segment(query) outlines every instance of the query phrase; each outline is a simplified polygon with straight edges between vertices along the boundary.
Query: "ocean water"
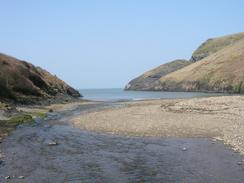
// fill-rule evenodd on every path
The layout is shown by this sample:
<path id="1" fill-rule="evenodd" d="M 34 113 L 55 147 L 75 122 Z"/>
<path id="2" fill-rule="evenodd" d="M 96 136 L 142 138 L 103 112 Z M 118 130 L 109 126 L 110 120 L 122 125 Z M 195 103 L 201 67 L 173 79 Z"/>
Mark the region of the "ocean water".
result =
<path id="1" fill-rule="evenodd" d="M 174 99 L 187 98 L 200 97 L 213 96 L 220 95 L 222 94 L 211 93 L 191 92 L 170 92 L 156 91 L 158 92 L 152 91 L 124 91 L 123 89 L 119 88 L 111 88 L 109 89 L 81 89 L 79 90 L 81 94 L 82 94 L 84 99 L 100 101 L 112 101 L 129 100 L 127 101 L 134 100 L 157 99 Z"/>

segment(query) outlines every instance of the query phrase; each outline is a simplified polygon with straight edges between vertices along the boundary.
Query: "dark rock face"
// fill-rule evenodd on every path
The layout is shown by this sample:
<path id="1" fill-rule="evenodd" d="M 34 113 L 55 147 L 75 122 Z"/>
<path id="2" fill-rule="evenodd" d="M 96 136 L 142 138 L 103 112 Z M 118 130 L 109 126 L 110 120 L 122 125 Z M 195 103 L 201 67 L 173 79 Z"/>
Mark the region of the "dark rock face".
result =
<path id="1" fill-rule="evenodd" d="M 12 57 L 0 53 L 0 99 L 5 100 L 11 100 L 15 102 L 28 103 L 40 100 L 51 99 L 49 98 L 54 98 L 58 95 L 68 96 L 73 97 L 79 97 L 81 96 L 78 91 L 71 87 L 67 84 L 55 76 L 54 76 L 48 72 L 25 61 L 22 61 Z"/>
<path id="2" fill-rule="evenodd" d="M 67 89 L 67 93 L 71 96 L 76 97 L 81 97 L 82 95 L 76 90 L 70 87 L 70 88 Z"/>

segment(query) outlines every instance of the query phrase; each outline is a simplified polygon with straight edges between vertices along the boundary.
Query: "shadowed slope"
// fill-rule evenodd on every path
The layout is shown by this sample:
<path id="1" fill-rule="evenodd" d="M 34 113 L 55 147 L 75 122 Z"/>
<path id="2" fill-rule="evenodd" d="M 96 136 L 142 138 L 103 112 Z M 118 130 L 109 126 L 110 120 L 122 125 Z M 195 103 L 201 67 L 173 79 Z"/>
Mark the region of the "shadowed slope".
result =
<path id="1" fill-rule="evenodd" d="M 53 98 L 60 94 L 69 96 L 74 97 L 80 97 L 79 92 L 74 89 L 58 78 L 54 76 L 48 72 L 25 61 L 22 61 L 12 57 L 0 53 L 0 98 L 3 100 L 11 100 L 17 102 L 29 103 L 38 100 L 44 99 Z"/>

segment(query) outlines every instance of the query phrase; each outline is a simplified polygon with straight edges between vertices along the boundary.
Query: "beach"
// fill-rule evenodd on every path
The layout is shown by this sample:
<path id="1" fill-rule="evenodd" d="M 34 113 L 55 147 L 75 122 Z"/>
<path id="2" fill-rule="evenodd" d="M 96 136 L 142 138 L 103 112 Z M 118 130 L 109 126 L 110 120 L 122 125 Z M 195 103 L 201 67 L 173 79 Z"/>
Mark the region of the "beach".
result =
<path id="1" fill-rule="evenodd" d="M 219 97 L 211 97 L 201 98 L 169 100 L 155 100 L 132 102 L 123 103 L 120 107 L 109 109 L 105 109 L 100 111 L 88 113 L 84 115 L 74 117 L 71 121 L 77 127 L 83 130 L 104 133 L 137 136 L 175 137 L 186 138 L 205 137 L 220 140 L 224 143 L 231 146 L 234 150 L 244 154 L 244 96 L 223 96 Z"/>
<path id="2" fill-rule="evenodd" d="M 109 102 L 79 101 L 71 103 L 59 104 L 43 107 L 38 106 L 34 107 L 18 106 L 17 110 L 30 113 L 44 111 L 48 112 L 44 119 L 36 119 L 35 123 L 22 125 L 11 131 L 9 135 L 3 139 L 0 145 L 1 152 L 0 163 L 0 179 L 9 182 L 20 182 L 20 177 L 26 182 L 136 182 L 243 182 L 244 175 L 243 170 L 243 129 L 242 125 L 244 96 L 224 96 L 222 97 L 213 97 L 167 100 L 155 100 L 120 102 Z"/>

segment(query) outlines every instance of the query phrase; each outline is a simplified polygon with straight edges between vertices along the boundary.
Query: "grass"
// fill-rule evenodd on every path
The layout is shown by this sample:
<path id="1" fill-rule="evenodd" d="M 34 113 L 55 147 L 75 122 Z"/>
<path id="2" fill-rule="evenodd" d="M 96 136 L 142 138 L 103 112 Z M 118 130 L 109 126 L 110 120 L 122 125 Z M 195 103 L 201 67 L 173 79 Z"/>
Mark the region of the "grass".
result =
<path id="1" fill-rule="evenodd" d="M 15 129 L 18 125 L 25 124 L 29 124 L 33 123 L 35 118 L 43 118 L 47 117 L 47 112 L 46 112 L 40 111 L 42 112 L 34 112 L 20 113 L 16 115 L 13 116 L 7 120 L 0 120 L 0 140 L 4 137 L 10 132 Z M 4 106 L 4 107 L 6 106 L 2 104 L 4 103 L 0 103 L 0 106 Z"/>
<path id="2" fill-rule="evenodd" d="M 47 112 L 31 112 L 33 113 L 29 113 L 33 116 L 33 118 L 39 117 L 37 118 L 42 118 L 42 119 L 46 117 L 47 117 Z"/>
<path id="3" fill-rule="evenodd" d="M 34 120 L 32 116 L 28 114 L 19 114 L 21 115 L 17 115 L 12 117 L 8 120 L 5 120 L 5 125 L 11 127 L 15 127 L 21 124 L 26 124 L 34 122 Z"/>
<path id="4" fill-rule="evenodd" d="M 234 89 L 235 93 L 243 93 L 242 88 L 242 86 L 243 82 L 240 82 L 240 83 L 234 86 Z"/>
<path id="5" fill-rule="evenodd" d="M 211 54 L 215 53 L 220 50 L 231 44 L 232 44 L 244 38 L 244 34 L 243 32 L 241 33 L 230 35 L 225 36 L 212 39 L 210 39 L 205 42 L 193 53 L 193 57 L 197 57 L 196 58 L 200 56 L 201 58 L 201 56 L 205 57 Z"/>
<path id="6" fill-rule="evenodd" d="M 0 102 L 0 109 L 2 109 L 6 108 L 7 105 L 4 103 Z"/>
<path id="7" fill-rule="evenodd" d="M 34 120 L 31 115 L 27 114 L 20 114 L 22 115 L 18 115 L 14 116 L 7 120 L 0 120 L 0 141 L 3 137 L 7 136 L 7 134 L 13 130 L 19 125 L 24 124 L 28 124 L 34 122 Z"/>
<path id="8" fill-rule="evenodd" d="M 222 92 L 239 93 L 243 93 L 243 85 L 241 82 L 243 77 L 244 69 L 244 39 L 242 39 L 237 42 L 201 60 L 174 72 L 167 75 L 159 79 L 161 83 L 166 84 L 175 83 L 171 87 L 171 89 L 178 89 L 182 91 L 189 91 L 189 86 L 191 89 L 191 85 L 188 85 L 189 81 L 193 81 L 202 83 L 199 90 L 206 91 L 204 90 L 209 90 Z M 194 92 L 195 87 L 190 90 Z"/>

